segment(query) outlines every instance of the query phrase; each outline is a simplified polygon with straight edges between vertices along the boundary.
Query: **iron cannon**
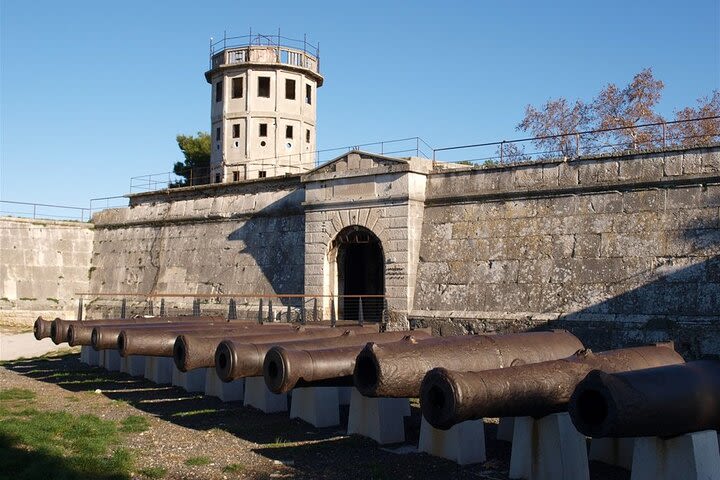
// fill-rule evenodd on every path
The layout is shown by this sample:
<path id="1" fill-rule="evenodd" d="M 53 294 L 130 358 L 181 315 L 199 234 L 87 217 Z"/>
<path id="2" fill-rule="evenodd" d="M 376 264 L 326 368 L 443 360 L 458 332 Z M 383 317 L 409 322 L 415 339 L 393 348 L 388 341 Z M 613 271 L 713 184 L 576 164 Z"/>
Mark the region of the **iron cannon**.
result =
<path id="1" fill-rule="evenodd" d="M 263 362 L 268 351 L 275 346 L 282 346 L 289 349 L 323 349 L 331 347 L 362 346 L 371 341 L 384 341 L 388 339 L 399 340 L 411 332 L 388 332 L 380 333 L 361 334 L 357 331 L 346 333 L 338 337 L 287 342 L 276 342 L 254 343 L 245 344 L 228 340 L 222 342 L 218 345 L 215 355 L 215 367 L 219 378 L 227 383 L 238 378 L 250 377 L 263 375 Z"/>
<path id="2" fill-rule="evenodd" d="M 591 437 L 632 437 L 649 436 L 668 437 L 704 430 L 720 430 L 720 361 L 706 360 L 618 373 L 607 373 L 600 370 L 593 370 L 577 386 L 570 399 L 568 409 L 573 423 L 580 432 Z"/>
<path id="3" fill-rule="evenodd" d="M 451 370 L 476 371 L 486 370 L 568 357 L 584 347 L 575 336 L 564 330 L 499 335 L 473 335 L 450 337 L 435 337 L 418 343 L 413 339 L 383 345 L 369 344 L 359 353 L 354 372 L 354 384 L 363 395 L 373 397 L 418 397 L 424 374 L 436 367 L 444 367 Z"/>
<path id="4" fill-rule="evenodd" d="M 120 333 L 124 330 L 142 330 L 150 332 L 159 332 L 171 330 L 195 331 L 214 327 L 223 328 L 228 326 L 228 322 L 222 321 L 220 322 L 181 322 L 158 324 L 124 324 L 102 325 L 94 327 L 91 334 L 91 344 L 95 350 L 114 349 L 118 348 L 117 344 Z"/>
<path id="5" fill-rule="evenodd" d="M 607 372 L 621 372 L 665 365 L 680 364 L 685 361 L 674 350 L 672 344 L 658 344 L 658 345 L 615 350 L 595 354 L 587 349 L 564 359 L 483 371 L 453 371 L 443 368 L 436 368 L 427 373 L 422 383 L 420 396 L 423 415 L 432 426 L 441 429 L 447 429 L 462 421 L 490 417 L 531 416 L 537 418 L 566 410 L 569 399 L 576 386 L 591 370 L 598 369 Z"/>

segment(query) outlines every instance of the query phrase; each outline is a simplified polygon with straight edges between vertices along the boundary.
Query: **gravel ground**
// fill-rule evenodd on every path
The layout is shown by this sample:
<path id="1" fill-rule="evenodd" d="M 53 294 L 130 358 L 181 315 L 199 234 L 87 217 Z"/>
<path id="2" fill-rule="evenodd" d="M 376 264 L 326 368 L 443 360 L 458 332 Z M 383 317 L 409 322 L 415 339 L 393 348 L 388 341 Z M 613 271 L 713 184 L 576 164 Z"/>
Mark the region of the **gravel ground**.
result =
<path id="1" fill-rule="evenodd" d="M 346 406 L 341 411 L 342 427 L 317 429 L 299 420 L 289 420 L 287 413 L 266 414 L 237 402 L 222 403 L 216 398 L 187 393 L 177 387 L 159 386 L 145 380 L 81 364 L 76 353 L 53 358 L 22 360 L 5 363 L 0 369 L 0 388 L 25 388 L 36 392 L 38 407 L 66 411 L 76 415 L 90 413 L 105 419 L 121 420 L 130 415 L 143 415 L 151 423 L 148 431 L 129 436 L 126 446 L 135 452 L 137 472 L 150 467 L 164 467 L 168 472 L 163 478 L 176 479 L 288 478 L 327 479 L 343 478 L 366 479 L 411 479 L 434 478 L 471 479 L 506 479 L 511 444 L 494 440 L 497 424 L 486 423 L 487 463 L 458 468 L 455 463 L 415 452 L 420 428 L 420 413 L 415 402 L 412 416 L 406 419 L 406 444 L 382 448 L 373 441 L 362 437 L 345 435 L 348 411 Z M 627 471 L 591 461 L 590 467 L 591 479 L 630 479 Z M 193 457 L 208 457 L 209 464 L 189 467 L 184 461 Z M 144 478 L 142 474 L 136 473 L 133 478 Z"/>

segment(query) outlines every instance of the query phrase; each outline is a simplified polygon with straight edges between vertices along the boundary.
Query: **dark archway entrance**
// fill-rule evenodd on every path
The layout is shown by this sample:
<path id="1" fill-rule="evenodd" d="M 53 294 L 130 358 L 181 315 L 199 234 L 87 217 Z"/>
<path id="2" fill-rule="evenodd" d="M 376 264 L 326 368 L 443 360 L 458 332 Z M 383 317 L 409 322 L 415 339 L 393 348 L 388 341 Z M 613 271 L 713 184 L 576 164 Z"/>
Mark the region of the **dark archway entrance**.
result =
<path id="1" fill-rule="evenodd" d="M 346 297 L 354 295 L 384 295 L 384 257 L 380 240 L 369 230 L 360 226 L 350 226 L 342 230 L 333 241 L 333 247 L 337 253 L 337 285 L 340 298 L 338 304 L 340 318 L 347 320 L 358 320 L 360 311 L 360 300 L 356 297 Z M 383 298 L 362 298 L 362 308 L 364 321 L 380 321 L 382 316 Z"/>

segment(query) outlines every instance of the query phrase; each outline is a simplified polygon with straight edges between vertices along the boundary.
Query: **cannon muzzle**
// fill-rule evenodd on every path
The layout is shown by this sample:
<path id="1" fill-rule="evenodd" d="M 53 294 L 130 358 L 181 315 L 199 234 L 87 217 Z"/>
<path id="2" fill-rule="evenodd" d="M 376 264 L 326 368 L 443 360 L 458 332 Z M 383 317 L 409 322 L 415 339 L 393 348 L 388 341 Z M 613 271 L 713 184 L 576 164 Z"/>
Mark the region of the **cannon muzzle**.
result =
<path id="1" fill-rule="evenodd" d="M 580 432 L 591 437 L 635 437 L 648 436 L 669 437 L 697 431 L 720 429 L 720 361 L 707 360 L 619 373 L 607 373 L 600 370 L 593 370 L 578 384 L 570 399 L 568 409 L 573 422 Z"/>
<path id="2" fill-rule="evenodd" d="M 422 383 L 420 396 L 423 415 L 432 426 L 441 429 L 447 429 L 462 421 L 491 417 L 533 416 L 537 418 L 566 410 L 569 399 L 576 385 L 594 368 L 608 372 L 619 372 L 672 364 L 684 363 L 682 358 L 669 344 L 641 347 L 602 352 L 596 355 L 589 351 L 583 351 L 565 359 L 484 371 L 452 371 L 438 367 L 428 372 Z"/>
<path id="3" fill-rule="evenodd" d="M 42 316 L 38 316 L 33 325 L 33 331 L 34 337 L 38 340 L 45 338 L 51 337 L 51 331 L 52 321 L 44 320 Z"/>
<path id="4" fill-rule="evenodd" d="M 442 367 L 452 370 L 479 371 L 564 358 L 583 348 L 582 344 L 575 336 L 564 330 L 556 330 L 549 332 L 537 332 L 502 335 L 473 335 L 450 337 L 437 337 L 419 342 L 409 339 L 403 342 L 381 345 L 368 344 L 358 356 L 354 374 L 354 385 L 363 395 L 373 397 L 418 397 L 424 375 L 433 368 Z"/>

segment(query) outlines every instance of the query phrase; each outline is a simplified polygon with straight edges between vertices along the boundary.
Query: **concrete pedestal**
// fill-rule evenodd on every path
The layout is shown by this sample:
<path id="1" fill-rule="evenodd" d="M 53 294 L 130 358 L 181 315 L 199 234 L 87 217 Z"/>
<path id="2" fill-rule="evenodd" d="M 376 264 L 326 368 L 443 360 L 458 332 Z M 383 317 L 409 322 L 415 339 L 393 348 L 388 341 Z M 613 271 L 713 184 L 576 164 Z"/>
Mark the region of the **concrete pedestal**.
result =
<path id="1" fill-rule="evenodd" d="M 404 417 L 410 414 L 409 400 L 405 398 L 375 398 L 365 397 L 354 387 L 351 394 L 351 399 L 347 433 L 365 436 L 373 439 L 381 444 L 405 442 Z"/>
<path id="2" fill-rule="evenodd" d="M 631 470 L 634 445 L 634 438 L 593 438 L 590 445 L 589 460 L 593 460 Z"/>
<path id="3" fill-rule="evenodd" d="M 298 418 L 318 428 L 340 425 L 339 412 L 339 395 L 337 387 L 313 387 L 311 388 L 297 388 L 292 390 L 292 399 L 290 411 L 290 418 Z"/>
<path id="4" fill-rule="evenodd" d="M 635 439 L 631 476 L 631 480 L 668 480 L 672 479 L 695 480 L 720 480 L 720 454 L 718 450 L 718 441 L 717 432 L 710 430 L 683 435 L 665 440 L 655 437 L 640 437 Z"/>
<path id="5" fill-rule="evenodd" d="M 530 417 L 515 417 L 512 445 L 509 478 L 514 479 L 541 480 L 589 480 L 588 460 L 585 437 L 578 432 L 572 423 L 568 413 L 564 412 L 537 419 Z"/>
<path id="6" fill-rule="evenodd" d="M 352 391 L 354 387 L 337 387 L 339 400 L 339 405 L 350 405 Z"/>
<path id="7" fill-rule="evenodd" d="M 134 377 L 140 376 L 144 376 L 145 372 L 145 366 L 146 356 L 141 356 L 132 355 L 125 357 L 121 357 L 121 364 L 120 371 L 128 374 Z"/>
<path id="8" fill-rule="evenodd" d="M 172 374 L 172 385 L 182 388 L 188 392 L 204 392 L 205 390 L 206 368 L 197 369 L 187 372 L 182 372 L 175 367 Z"/>
<path id="9" fill-rule="evenodd" d="M 81 362 L 90 366 L 98 366 L 99 360 L 99 352 L 95 350 L 90 346 L 81 346 L 80 359 Z"/>
<path id="10" fill-rule="evenodd" d="M 242 401 L 244 397 L 244 389 L 245 383 L 244 379 L 238 379 L 231 382 L 223 382 L 218 376 L 214 368 L 206 368 L 205 391 L 205 395 L 217 397 L 223 402 Z"/>
<path id="11" fill-rule="evenodd" d="M 266 413 L 283 412 L 288 410 L 287 394 L 275 394 L 268 389 L 263 376 L 256 377 L 249 377 L 245 379 L 245 386 L 244 405 L 248 406 L 252 406 Z"/>
<path id="12" fill-rule="evenodd" d="M 103 356 L 103 366 L 106 370 L 111 371 L 120 371 L 121 363 L 122 358 L 117 350 L 112 349 L 107 349 L 99 352 L 99 354 Z"/>
<path id="13" fill-rule="evenodd" d="M 501 441 L 512 442 L 514 426 L 514 417 L 502 417 L 499 421 L 496 438 Z"/>
<path id="14" fill-rule="evenodd" d="M 146 379 L 157 384 L 172 384 L 173 373 L 176 368 L 172 358 L 164 357 L 155 357 L 147 356 L 145 363 L 145 371 L 144 375 Z"/>
<path id="15" fill-rule="evenodd" d="M 445 431 L 434 428 L 422 417 L 418 450 L 434 456 L 441 457 L 455 462 L 460 465 L 466 465 L 486 461 L 484 425 L 482 420 L 475 420 L 462 422 Z"/>

